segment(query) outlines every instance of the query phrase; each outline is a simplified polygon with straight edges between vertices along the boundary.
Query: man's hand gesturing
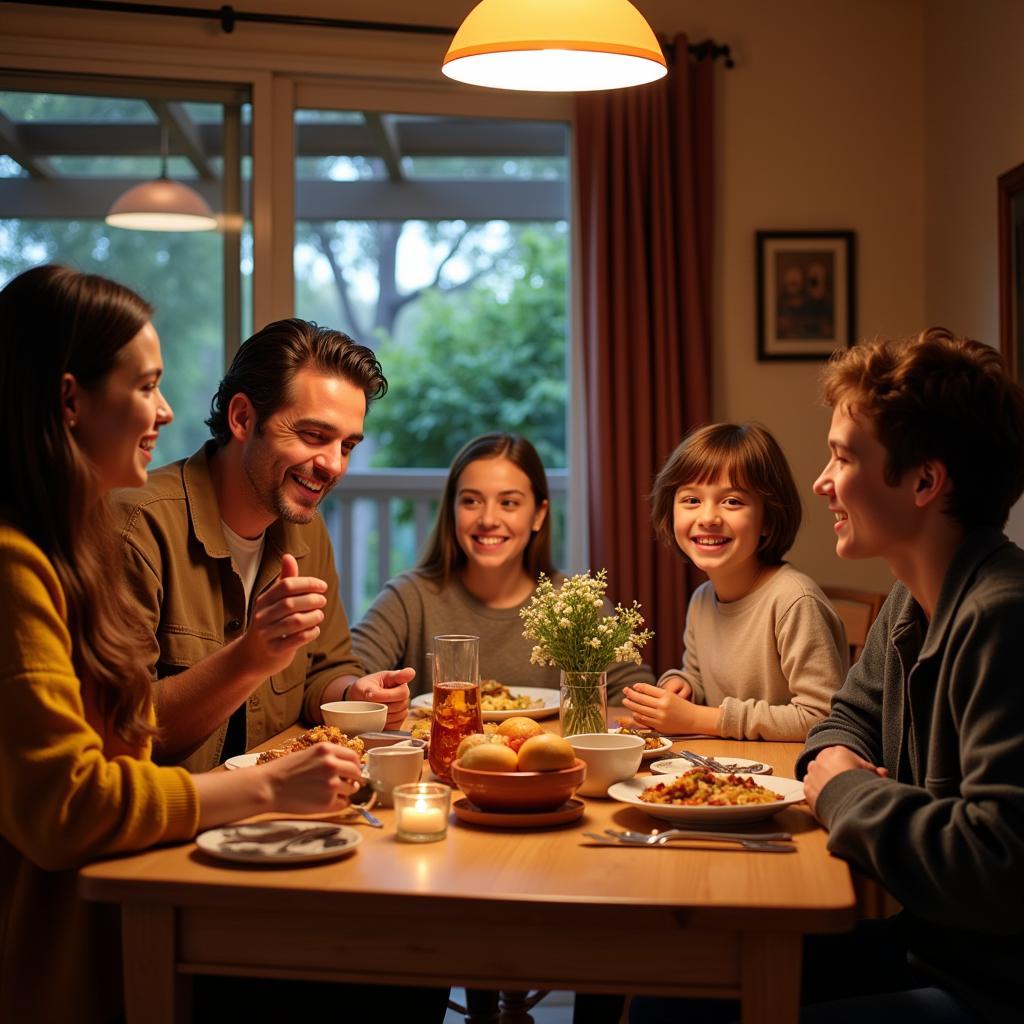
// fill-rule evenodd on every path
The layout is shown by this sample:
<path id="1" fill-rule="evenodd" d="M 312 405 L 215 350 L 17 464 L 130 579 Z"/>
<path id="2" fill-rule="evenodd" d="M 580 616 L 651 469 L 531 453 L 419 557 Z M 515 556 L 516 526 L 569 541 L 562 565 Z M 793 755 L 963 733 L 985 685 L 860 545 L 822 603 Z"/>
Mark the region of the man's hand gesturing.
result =
<path id="1" fill-rule="evenodd" d="M 319 636 L 319 626 L 324 618 L 327 584 L 317 577 L 300 577 L 296 560 L 291 554 L 284 554 L 280 575 L 271 587 L 256 599 L 252 621 L 240 644 L 248 669 L 264 678 L 279 673 L 289 666 L 298 650 Z"/>

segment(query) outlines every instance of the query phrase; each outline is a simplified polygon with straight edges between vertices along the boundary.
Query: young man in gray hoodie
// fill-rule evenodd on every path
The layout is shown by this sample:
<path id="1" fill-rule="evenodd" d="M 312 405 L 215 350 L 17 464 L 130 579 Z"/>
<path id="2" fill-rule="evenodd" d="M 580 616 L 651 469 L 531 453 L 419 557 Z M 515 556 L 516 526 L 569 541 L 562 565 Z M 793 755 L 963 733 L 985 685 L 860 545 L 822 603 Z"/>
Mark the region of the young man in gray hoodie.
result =
<path id="1" fill-rule="evenodd" d="M 810 807 L 829 832 L 829 849 L 883 885 L 904 908 L 895 918 L 865 922 L 849 936 L 816 937 L 808 943 L 804 985 L 811 1000 L 833 1000 L 805 1010 L 804 1020 L 839 1022 L 848 1020 L 955 1022 L 1020 1020 L 1024 950 L 1024 553 L 1002 533 L 1010 509 L 1024 491 L 1024 390 L 1011 379 L 995 349 L 933 328 L 909 343 L 879 342 L 856 346 L 831 362 L 824 374 L 824 399 L 833 409 L 827 465 L 813 487 L 835 515 L 836 553 L 843 558 L 883 557 L 897 580 L 828 716 L 812 728 L 798 766 Z"/>

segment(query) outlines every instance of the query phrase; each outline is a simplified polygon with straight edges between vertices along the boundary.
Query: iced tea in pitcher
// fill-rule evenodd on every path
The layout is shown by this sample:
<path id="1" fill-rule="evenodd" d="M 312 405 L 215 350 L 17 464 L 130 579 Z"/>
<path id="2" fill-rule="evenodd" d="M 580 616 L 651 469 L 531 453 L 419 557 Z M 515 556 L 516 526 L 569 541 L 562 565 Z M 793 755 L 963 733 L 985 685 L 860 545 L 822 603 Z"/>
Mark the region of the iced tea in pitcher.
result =
<path id="1" fill-rule="evenodd" d="M 433 688 L 433 714 L 429 752 L 429 763 L 434 774 L 444 781 L 451 781 L 451 764 L 455 760 L 458 746 L 465 737 L 483 730 L 480 702 L 479 683 L 450 682 L 435 684 Z"/>
<path id="2" fill-rule="evenodd" d="M 464 635 L 448 635 L 434 637 L 433 674 L 433 708 L 429 754 L 430 767 L 436 776 L 444 781 L 450 781 L 452 763 L 455 759 L 459 744 L 466 736 L 483 731 L 480 703 L 479 674 L 479 637 Z"/>

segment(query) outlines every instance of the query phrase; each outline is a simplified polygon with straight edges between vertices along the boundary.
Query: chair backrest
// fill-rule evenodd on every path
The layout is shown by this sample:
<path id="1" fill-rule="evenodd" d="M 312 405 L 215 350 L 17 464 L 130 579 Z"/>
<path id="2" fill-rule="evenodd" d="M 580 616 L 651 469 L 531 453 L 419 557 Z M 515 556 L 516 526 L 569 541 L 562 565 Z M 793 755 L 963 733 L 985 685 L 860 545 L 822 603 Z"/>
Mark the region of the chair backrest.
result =
<path id="1" fill-rule="evenodd" d="M 863 649 L 869 629 L 881 608 L 887 594 L 840 587 L 822 586 L 822 590 L 836 610 L 844 625 L 850 649 L 851 664 L 858 659 Z"/>

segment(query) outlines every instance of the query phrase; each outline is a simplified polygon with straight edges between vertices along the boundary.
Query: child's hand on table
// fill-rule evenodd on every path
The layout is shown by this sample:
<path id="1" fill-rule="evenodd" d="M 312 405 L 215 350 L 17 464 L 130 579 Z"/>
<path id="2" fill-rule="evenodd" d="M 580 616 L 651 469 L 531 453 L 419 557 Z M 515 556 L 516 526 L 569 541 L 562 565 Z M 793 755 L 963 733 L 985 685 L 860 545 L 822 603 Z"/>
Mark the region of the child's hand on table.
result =
<path id="1" fill-rule="evenodd" d="M 719 709 L 694 704 L 680 693 L 670 691 L 666 686 L 658 687 L 643 683 L 624 688 L 623 705 L 632 712 L 634 719 L 639 726 L 655 730 L 663 734 L 694 733 L 718 734 Z M 678 680 L 682 687 L 686 688 L 688 698 L 690 691 L 689 684 Z"/>
<path id="2" fill-rule="evenodd" d="M 678 676 L 670 676 L 660 684 L 660 688 L 669 693 L 676 694 L 685 699 L 689 700 L 692 695 L 692 688 L 690 684 Z"/>

